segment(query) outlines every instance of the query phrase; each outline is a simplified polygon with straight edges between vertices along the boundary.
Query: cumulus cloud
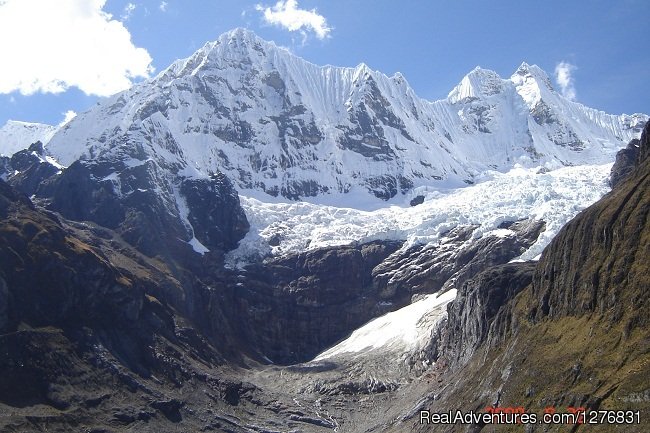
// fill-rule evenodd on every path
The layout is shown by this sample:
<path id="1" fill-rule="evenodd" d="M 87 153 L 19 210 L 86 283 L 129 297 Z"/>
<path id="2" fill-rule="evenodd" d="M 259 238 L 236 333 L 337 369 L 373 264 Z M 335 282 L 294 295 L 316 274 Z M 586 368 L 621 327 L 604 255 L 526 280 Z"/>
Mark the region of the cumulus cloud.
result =
<path id="1" fill-rule="evenodd" d="M 561 94 L 566 98 L 572 101 L 576 99 L 575 79 L 574 81 L 573 73 L 577 68 L 576 66 L 564 61 L 562 61 L 556 65 L 555 70 L 556 81 L 560 88 Z"/>
<path id="2" fill-rule="evenodd" d="M 308 31 L 313 32 L 319 39 L 323 39 L 329 36 L 331 29 L 328 25 L 325 17 L 317 13 L 315 9 L 310 10 L 300 9 L 296 0 L 280 0 L 274 6 L 268 7 L 257 4 L 255 9 L 262 12 L 264 21 L 270 24 L 279 26 L 291 31 L 299 31 L 305 37 Z"/>
<path id="3" fill-rule="evenodd" d="M 159 9 L 163 12 L 166 12 L 167 10 L 168 3 L 165 1 L 161 1 L 159 5 Z"/>
<path id="4" fill-rule="evenodd" d="M 153 70 L 149 53 L 145 49 L 136 47 L 132 42 L 130 33 L 121 22 L 102 10 L 106 0 L 5 0 L 0 2 L 0 54 L 3 64 L 0 70 L 0 94 L 18 91 L 26 96 L 37 92 L 50 93 L 59 93 L 75 86 L 87 94 L 107 96 L 130 87 L 134 78 L 149 77 Z"/>

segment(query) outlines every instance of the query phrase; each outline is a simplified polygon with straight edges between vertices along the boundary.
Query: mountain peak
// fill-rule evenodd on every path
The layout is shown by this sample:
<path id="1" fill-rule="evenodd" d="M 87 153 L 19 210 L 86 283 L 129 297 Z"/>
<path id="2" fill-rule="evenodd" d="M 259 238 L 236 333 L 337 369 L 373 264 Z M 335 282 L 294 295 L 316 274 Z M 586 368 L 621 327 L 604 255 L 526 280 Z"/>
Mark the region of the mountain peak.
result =
<path id="1" fill-rule="evenodd" d="M 204 69 L 216 66 L 218 70 L 235 66 L 249 65 L 252 63 L 262 61 L 275 51 L 279 52 L 284 51 L 271 41 L 266 41 L 250 30 L 240 27 L 221 34 L 216 40 L 207 42 L 189 57 L 175 61 L 171 66 L 160 73 L 157 78 L 162 79 L 176 78 L 186 75 L 193 75 Z"/>
<path id="2" fill-rule="evenodd" d="M 496 72 L 477 66 L 461 80 L 461 82 L 448 94 L 448 100 L 452 103 L 477 99 L 497 94 L 503 92 L 503 80 Z"/>
<path id="3" fill-rule="evenodd" d="M 219 38 L 227 37 L 231 39 L 254 40 L 262 40 L 256 33 L 249 29 L 241 27 L 237 27 L 233 29 L 222 34 Z"/>
<path id="4" fill-rule="evenodd" d="M 526 61 L 522 62 L 515 72 L 515 74 L 521 75 L 523 76 L 529 73 L 531 67 Z"/>
<path id="5" fill-rule="evenodd" d="M 254 32 L 246 28 L 238 27 L 222 34 L 218 37 L 216 41 L 209 43 L 215 46 L 221 44 L 234 44 L 251 47 L 258 46 L 276 46 L 273 42 L 264 40 Z"/>
<path id="6" fill-rule="evenodd" d="M 548 99 L 549 96 L 556 93 L 551 81 L 545 71 L 536 65 L 530 65 L 525 62 L 523 62 L 511 77 L 510 80 L 514 83 L 517 90 L 529 107 L 534 106 L 543 99 Z"/>
<path id="7" fill-rule="evenodd" d="M 531 77 L 537 80 L 544 82 L 548 87 L 552 89 L 552 85 L 550 79 L 545 71 L 541 68 L 535 64 L 531 65 L 523 61 L 521 65 L 520 65 L 512 76 L 513 77 L 519 76 L 522 77 Z"/>

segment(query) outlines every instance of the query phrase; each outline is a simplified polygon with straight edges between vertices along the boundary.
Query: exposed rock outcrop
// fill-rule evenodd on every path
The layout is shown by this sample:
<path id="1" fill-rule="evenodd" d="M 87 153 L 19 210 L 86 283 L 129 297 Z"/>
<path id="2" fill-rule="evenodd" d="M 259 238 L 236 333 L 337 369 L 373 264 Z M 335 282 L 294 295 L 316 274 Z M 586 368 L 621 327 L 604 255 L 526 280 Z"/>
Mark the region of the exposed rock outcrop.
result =
<path id="1" fill-rule="evenodd" d="M 464 282 L 489 267 L 505 263 L 519 256 L 536 241 L 545 226 L 544 222 L 530 219 L 513 222 L 503 222 L 498 228 L 509 230 L 508 234 L 499 236 L 487 234 L 477 239 L 471 239 L 476 226 L 459 226 L 443 234 L 439 242 L 416 246 L 392 255 L 373 271 L 374 284 L 382 289 L 382 297 L 394 297 L 396 293 L 412 295 L 418 293 L 433 293 L 440 290 L 446 290 L 452 287 L 460 288 Z"/>
<path id="2" fill-rule="evenodd" d="M 8 183 L 26 195 L 31 196 L 40 193 L 45 186 L 46 181 L 58 173 L 60 169 L 47 160 L 42 143 L 38 141 L 29 146 L 29 148 L 15 153 L 9 158 L 6 158 L 4 164 L 0 161 L 0 178 L 4 177 Z"/>
<path id="3" fill-rule="evenodd" d="M 611 170 L 610 183 L 613 188 L 630 174 L 635 167 L 637 162 L 639 151 L 640 139 L 633 139 L 628 144 L 626 148 L 621 150 L 617 153 L 615 162 Z"/>
<path id="4" fill-rule="evenodd" d="M 642 133 L 639 145 L 639 152 L 637 160 L 637 165 L 643 164 L 650 156 L 650 121 L 646 123 Z"/>
<path id="5" fill-rule="evenodd" d="M 400 242 L 373 242 L 365 245 L 325 249 L 273 259 L 263 264 L 250 266 L 239 282 L 237 301 L 239 305 L 237 314 L 242 320 L 241 326 L 251 342 L 264 355 L 277 363 L 293 363 L 313 358 L 317 353 L 345 337 L 353 330 L 385 311 L 380 304 L 380 291 L 374 288 L 372 274 L 374 268 L 388 256 L 400 247 Z M 407 299 L 402 299 L 393 308 L 406 303 Z"/>
<path id="6" fill-rule="evenodd" d="M 239 203 L 239 198 L 231 183 L 221 172 L 206 179 L 185 179 L 181 181 L 179 190 L 187 203 L 188 213 L 187 218 L 192 227 L 193 235 L 208 249 L 226 251 L 236 248 L 238 243 L 249 230 L 249 224 L 245 214 Z"/>
<path id="7" fill-rule="evenodd" d="M 534 262 L 508 264 L 490 267 L 462 285 L 459 289 L 456 299 L 448 305 L 448 319 L 444 327 L 438 329 L 443 332 L 441 340 L 437 345 L 438 353 L 443 355 L 447 364 L 454 369 L 464 366 L 480 346 L 488 342 L 488 335 L 492 340 L 488 346 L 495 345 L 511 332 L 512 311 L 506 305 L 522 290 L 530 284 L 535 264 Z"/>

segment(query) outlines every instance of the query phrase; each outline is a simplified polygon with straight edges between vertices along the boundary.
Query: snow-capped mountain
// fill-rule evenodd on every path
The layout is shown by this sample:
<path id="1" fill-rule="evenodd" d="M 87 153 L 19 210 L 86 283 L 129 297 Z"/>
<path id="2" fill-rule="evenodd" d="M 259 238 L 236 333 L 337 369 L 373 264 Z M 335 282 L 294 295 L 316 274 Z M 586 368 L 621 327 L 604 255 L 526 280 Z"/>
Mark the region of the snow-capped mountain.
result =
<path id="1" fill-rule="evenodd" d="M 173 178 L 206 177 L 219 170 L 232 180 L 239 190 L 256 190 L 293 199 L 360 190 L 385 200 L 420 186 L 459 186 L 471 182 L 485 170 L 507 171 L 514 166 L 556 168 L 567 165 L 611 163 L 617 150 L 638 134 L 647 115 L 610 115 L 564 99 L 554 90 L 546 74 L 540 68 L 524 64 L 507 80 L 490 71 L 477 68 L 463 78 L 444 100 L 429 102 L 418 97 L 401 74 L 389 77 L 362 64 L 353 68 L 314 65 L 244 29 L 235 29 L 210 42 L 187 59 L 177 61 L 154 78 L 110 98 L 72 120 L 53 137 L 46 150 L 65 166 L 80 158 L 98 161 L 124 161 L 128 167 L 149 160 Z M 125 165 L 115 165 L 115 179 Z"/>
<path id="2" fill-rule="evenodd" d="M 27 148 L 33 143 L 40 140 L 43 144 L 47 144 L 56 131 L 58 127 L 50 125 L 38 123 L 32 123 L 19 121 L 9 120 L 5 125 L 0 128 L 0 156 L 11 157 L 14 153 Z"/>

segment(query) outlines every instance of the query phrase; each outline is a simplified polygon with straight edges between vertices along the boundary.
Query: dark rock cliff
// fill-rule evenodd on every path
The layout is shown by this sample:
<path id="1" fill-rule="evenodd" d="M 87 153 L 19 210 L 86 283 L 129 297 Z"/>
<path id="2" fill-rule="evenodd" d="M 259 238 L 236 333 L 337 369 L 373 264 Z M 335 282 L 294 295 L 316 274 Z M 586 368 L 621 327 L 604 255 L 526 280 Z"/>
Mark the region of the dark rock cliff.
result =
<path id="1" fill-rule="evenodd" d="M 511 235 L 501 236 L 487 235 L 474 240 L 471 239 L 476 226 L 459 226 L 443 234 L 441 241 L 435 244 L 418 245 L 391 256 L 373 271 L 375 285 L 382 288 L 382 294 L 385 298 L 423 293 L 432 293 L 442 290 L 446 290 L 452 286 L 461 287 L 463 283 L 489 267 L 506 263 L 519 256 L 536 242 L 545 225 L 543 221 L 527 219 L 519 221 L 506 221 L 498 227 L 511 230 Z"/>
<path id="2" fill-rule="evenodd" d="M 43 144 L 39 141 L 30 145 L 27 149 L 17 152 L 10 158 L 5 158 L 4 164 L 0 162 L 0 178 L 5 177 L 11 185 L 20 191 L 29 196 L 40 193 L 46 180 L 57 174 L 60 170 L 55 166 L 46 160 Z"/>
<path id="3" fill-rule="evenodd" d="M 466 364 L 478 348 L 487 341 L 489 337 L 496 341 L 490 342 L 495 344 L 509 333 L 512 312 L 503 307 L 530 283 L 535 265 L 533 262 L 507 264 L 491 267 L 465 283 L 458 291 L 457 297 L 448 307 L 448 318 L 445 327 L 441 329 L 444 333 L 437 350 L 445 356 L 445 361 L 453 368 L 458 368 Z"/>
<path id="4" fill-rule="evenodd" d="M 6 326 L 14 327 L 23 320 L 38 327 L 48 323 L 64 323 L 69 320 L 84 322 L 88 320 L 110 322 L 114 320 L 137 320 L 141 307 L 144 291 L 120 273 L 95 251 L 67 234 L 54 219 L 45 217 L 38 213 L 30 202 L 11 189 L 6 183 L 0 183 L 0 216 L 3 220 L 0 232 L 0 256 L 3 278 L 8 288 L 8 319 Z"/>
<path id="5" fill-rule="evenodd" d="M 372 275 L 373 269 L 401 245 L 396 242 L 374 242 L 364 245 L 324 249 L 273 259 L 264 264 L 251 265 L 241 277 L 235 302 L 238 306 L 237 314 L 241 319 L 241 326 L 249 341 L 265 356 L 277 363 L 292 363 L 309 360 L 320 351 L 346 337 L 351 331 L 384 312 L 386 307 L 381 305 L 381 291 L 374 287 Z M 406 304 L 411 297 L 394 299 L 392 310 Z"/>
<path id="6" fill-rule="evenodd" d="M 637 158 L 637 165 L 641 165 L 642 163 L 646 162 L 650 154 L 650 122 L 648 122 L 643 129 L 639 146 L 639 154 Z"/>
<path id="7" fill-rule="evenodd" d="M 637 163 L 640 141 L 639 139 L 633 139 L 628 144 L 626 148 L 619 151 L 616 156 L 616 159 L 612 167 L 610 177 L 610 184 L 613 188 L 631 173 L 634 169 Z"/>
<path id="8" fill-rule="evenodd" d="M 247 231 L 249 226 L 232 183 L 222 175 L 216 175 L 208 179 L 180 179 L 178 187 L 163 175 L 155 162 L 146 161 L 139 165 L 120 167 L 119 173 L 113 163 L 91 163 L 76 161 L 57 178 L 52 181 L 50 208 L 73 220 L 89 220 L 117 231 L 130 243 L 145 254 L 176 257 L 185 254 L 183 246 L 178 242 L 189 241 L 194 235 L 207 249 L 223 251 L 234 248 Z M 183 218 L 189 218 L 190 228 L 184 223 Z"/>
<path id="9" fill-rule="evenodd" d="M 206 248 L 226 251 L 236 248 L 238 243 L 249 230 L 249 224 L 245 214 L 240 205 L 238 195 L 231 182 L 221 172 L 206 179 L 185 179 L 180 182 L 180 192 L 187 202 L 188 210 L 187 218 L 192 227 L 193 234 Z"/>
<path id="10" fill-rule="evenodd" d="M 59 169 L 47 161 L 41 143 L 37 142 L 0 163 L 0 176 L 19 191 L 36 199 L 51 210 L 58 212 L 67 219 L 78 221 L 91 221 L 117 232 L 129 243 L 145 254 L 169 259 L 180 260 L 192 255 L 190 247 L 185 243 L 194 237 L 208 249 L 221 252 L 233 249 L 248 231 L 249 225 L 232 183 L 220 172 L 204 179 L 182 178 L 170 179 L 164 175 L 158 164 L 151 160 L 125 162 L 98 160 L 90 161 L 76 161 L 66 168 Z"/>

